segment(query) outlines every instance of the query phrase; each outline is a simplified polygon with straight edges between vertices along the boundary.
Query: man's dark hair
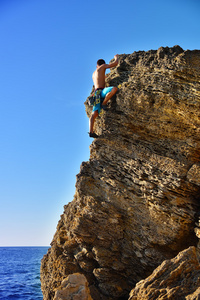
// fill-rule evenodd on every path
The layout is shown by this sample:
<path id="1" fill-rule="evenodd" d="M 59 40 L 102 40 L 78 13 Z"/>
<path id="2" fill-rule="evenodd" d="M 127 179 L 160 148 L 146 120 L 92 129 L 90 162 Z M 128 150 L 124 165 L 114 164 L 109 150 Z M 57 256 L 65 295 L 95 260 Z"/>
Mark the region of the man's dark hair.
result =
<path id="1" fill-rule="evenodd" d="M 100 66 L 106 63 L 105 62 L 103 59 L 99 59 L 97 62 L 97 65 Z"/>

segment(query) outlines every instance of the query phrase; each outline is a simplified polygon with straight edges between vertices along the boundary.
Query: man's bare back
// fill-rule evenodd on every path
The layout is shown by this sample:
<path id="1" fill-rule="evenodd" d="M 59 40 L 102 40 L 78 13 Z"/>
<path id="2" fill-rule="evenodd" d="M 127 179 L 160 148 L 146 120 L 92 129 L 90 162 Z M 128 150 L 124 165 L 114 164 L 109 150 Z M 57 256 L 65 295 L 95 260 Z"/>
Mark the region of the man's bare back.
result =
<path id="1" fill-rule="evenodd" d="M 105 65 L 100 65 L 102 66 L 98 66 L 96 70 L 94 71 L 93 76 L 92 76 L 95 88 L 95 89 L 100 88 L 104 88 L 105 86 L 105 72 L 106 70 Z"/>

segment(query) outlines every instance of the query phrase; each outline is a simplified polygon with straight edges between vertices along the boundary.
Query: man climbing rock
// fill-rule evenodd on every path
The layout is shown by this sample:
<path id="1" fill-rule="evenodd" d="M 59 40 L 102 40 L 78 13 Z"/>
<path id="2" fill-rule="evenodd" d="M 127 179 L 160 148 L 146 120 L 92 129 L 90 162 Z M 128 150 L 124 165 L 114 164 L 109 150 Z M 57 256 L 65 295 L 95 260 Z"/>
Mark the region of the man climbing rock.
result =
<path id="1" fill-rule="evenodd" d="M 99 137 L 98 136 L 93 130 L 95 120 L 100 113 L 102 107 L 105 111 L 107 102 L 111 99 L 113 95 L 115 95 L 118 90 L 117 87 L 105 87 L 105 75 L 106 69 L 109 69 L 114 67 L 117 66 L 118 62 L 118 55 L 114 55 L 114 62 L 108 64 L 107 65 L 103 59 L 99 59 L 97 62 L 96 70 L 94 72 L 92 77 L 93 79 L 95 90 L 95 101 L 94 101 L 92 114 L 89 121 L 89 136 L 95 138 Z"/>

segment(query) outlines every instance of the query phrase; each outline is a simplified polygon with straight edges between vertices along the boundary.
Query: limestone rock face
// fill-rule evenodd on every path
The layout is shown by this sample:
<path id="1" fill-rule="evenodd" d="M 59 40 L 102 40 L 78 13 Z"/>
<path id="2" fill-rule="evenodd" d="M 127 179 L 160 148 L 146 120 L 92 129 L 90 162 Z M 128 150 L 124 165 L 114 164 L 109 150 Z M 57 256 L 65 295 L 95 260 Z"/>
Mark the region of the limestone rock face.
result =
<path id="1" fill-rule="evenodd" d="M 189 300 L 196 299 L 200 299 L 200 265 L 197 256 L 195 247 L 191 247 L 181 252 L 173 259 L 164 261 L 148 278 L 137 283 L 135 288 L 130 294 L 129 300 L 161 300 L 168 299 L 179 300 L 184 299 Z"/>
<path id="2" fill-rule="evenodd" d="M 108 104 L 109 110 L 102 113 L 95 123 L 95 131 L 99 136 L 90 146 L 90 158 L 88 162 L 83 162 L 77 175 L 76 190 L 73 201 L 65 206 L 49 251 L 43 258 L 41 268 L 41 281 L 44 300 L 54 299 L 55 290 L 69 274 L 78 273 L 84 274 L 89 284 L 91 295 L 94 300 L 115 299 L 129 299 L 129 293 L 134 287 L 136 283 L 149 276 L 162 262 L 173 258 L 181 251 L 197 244 L 197 238 L 194 231 L 200 209 L 200 50 L 184 51 L 178 45 L 172 48 L 162 47 L 157 50 L 135 52 L 129 55 L 120 55 L 120 63 L 107 75 L 107 85 L 119 86 L 119 90 L 115 97 Z M 91 110 L 87 99 L 85 103 L 87 116 L 90 116 Z"/>

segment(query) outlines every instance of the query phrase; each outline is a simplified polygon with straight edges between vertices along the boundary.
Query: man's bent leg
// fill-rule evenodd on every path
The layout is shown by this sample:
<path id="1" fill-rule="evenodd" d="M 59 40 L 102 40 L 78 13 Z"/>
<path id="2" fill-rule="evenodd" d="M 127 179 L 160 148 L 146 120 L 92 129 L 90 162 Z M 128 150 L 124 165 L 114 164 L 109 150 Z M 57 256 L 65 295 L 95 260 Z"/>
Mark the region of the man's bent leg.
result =
<path id="1" fill-rule="evenodd" d="M 118 88 L 117 87 L 113 87 L 111 91 L 110 92 L 106 94 L 105 98 L 102 104 L 103 106 L 106 105 L 109 100 L 115 95 L 118 90 Z"/>

